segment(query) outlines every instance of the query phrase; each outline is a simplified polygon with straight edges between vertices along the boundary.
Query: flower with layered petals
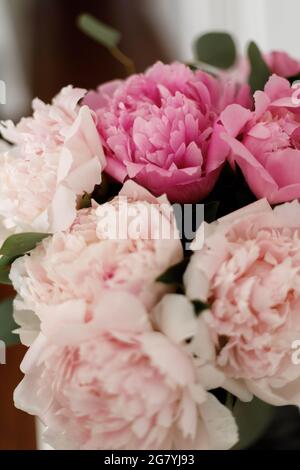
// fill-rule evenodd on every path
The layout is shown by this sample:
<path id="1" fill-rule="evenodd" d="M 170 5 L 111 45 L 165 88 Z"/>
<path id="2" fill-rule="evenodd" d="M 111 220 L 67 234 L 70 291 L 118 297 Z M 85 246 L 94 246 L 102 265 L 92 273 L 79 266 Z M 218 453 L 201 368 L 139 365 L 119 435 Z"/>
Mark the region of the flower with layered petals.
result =
<path id="1" fill-rule="evenodd" d="M 266 197 L 271 204 L 289 201 L 300 197 L 300 111 L 299 90 L 291 87 L 286 79 L 273 75 L 266 84 L 264 92 L 258 91 L 254 94 L 256 105 L 253 112 L 238 105 L 230 105 L 223 112 L 220 119 L 225 128 L 227 133 L 224 137 L 231 149 L 230 159 L 240 167 L 251 190 L 258 198 Z"/>
<path id="2" fill-rule="evenodd" d="M 181 202 L 196 202 L 204 198 L 210 192 L 216 181 L 226 156 L 227 147 L 219 137 L 219 126 L 215 125 L 216 119 L 223 108 L 234 101 L 244 105 L 249 101 L 244 91 L 220 82 L 211 76 L 201 71 L 193 72 L 183 64 L 176 63 L 169 65 L 157 63 L 144 74 L 134 75 L 124 81 L 116 81 L 100 86 L 96 92 L 90 92 L 83 101 L 97 113 L 98 121 L 98 129 L 107 157 L 106 172 L 120 182 L 130 178 L 151 191 L 156 196 L 166 193 L 170 201 Z"/>
<path id="3" fill-rule="evenodd" d="M 0 216 L 7 233 L 26 231 L 53 232 L 66 229 L 71 225 L 75 218 L 78 199 L 86 192 L 91 193 L 95 185 L 101 183 L 101 172 L 105 165 L 105 158 L 100 140 L 96 128 L 94 116 L 87 106 L 79 107 L 78 102 L 85 94 L 85 90 L 69 87 L 63 89 L 53 100 L 52 104 L 48 105 L 37 99 L 33 101 L 33 108 L 34 112 L 32 117 L 24 118 L 15 126 L 9 121 L 1 125 L 1 134 L 15 146 L 1 154 L 0 173 Z"/>
<path id="4" fill-rule="evenodd" d="M 197 238 L 194 242 L 194 253 L 184 277 L 187 296 L 191 299 L 198 299 L 209 302 L 211 311 L 202 313 L 214 339 L 217 354 L 215 364 L 230 380 L 231 391 L 239 396 L 242 388 L 254 394 L 266 402 L 275 405 L 300 405 L 300 369 L 292 363 L 293 341 L 300 338 L 300 320 L 299 316 L 300 294 L 300 203 L 296 201 L 278 206 L 273 210 L 265 199 L 230 214 L 205 228 L 206 236 L 203 246 L 199 245 Z M 234 391 L 234 381 L 237 387 Z"/>
<path id="5" fill-rule="evenodd" d="M 67 308 L 59 314 L 52 308 L 55 319 L 50 315 L 43 325 L 43 331 L 28 351 L 22 363 L 22 370 L 26 375 L 15 391 L 14 396 L 16 407 L 38 416 L 46 426 L 45 440 L 56 449 L 102 449 L 108 450 L 165 449 L 227 449 L 237 442 L 237 427 L 229 410 L 224 406 L 197 381 L 192 357 L 166 336 L 152 329 L 148 315 L 140 301 L 130 294 L 121 293 L 116 296 L 109 293 L 103 297 L 101 305 L 96 306 L 92 318 L 86 316 L 84 310 L 75 312 Z"/>
<path id="6" fill-rule="evenodd" d="M 58 232 L 44 241 L 27 255 L 16 260 L 12 265 L 10 277 L 18 295 L 15 301 L 15 319 L 21 326 L 21 340 L 28 345 L 35 336 L 39 328 L 38 318 L 42 320 L 47 306 L 54 305 L 58 308 L 63 302 L 77 300 L 87 306 L 101 302 L 102 295 L 109 290 L 114 297 L 123 291 L 131 293 L 140 299 L 147 309 L 151 308 L 170 287 L 155 281 L 157 277 L 172 265 L 181 261 L 183 256 L 181 243 L 178 237 L 169 238 L 169 231 L 166 238 L 155 228 L 156 221 L 163 221 L 162 225 L 171 227 L 170 233 L 174 234 L 175 219 L 168 201 L 163 197 L 157 199 L 134 182 L 128 181 L 124 186 L 119 196 L 102 206 L 95 204 L 91 208 L 78 211 L 77 216 L 70 229 L 64 232 Z M 118 239 L 107 232 L 102 216 L 109 221 L 115 217 L 121 199 L 121 208 L 126 197 L 129 216 L 119 218 L 121 233 L 127 235 Z M 149 221 L 147 216 L 149 207 L 156 215 Z"/>

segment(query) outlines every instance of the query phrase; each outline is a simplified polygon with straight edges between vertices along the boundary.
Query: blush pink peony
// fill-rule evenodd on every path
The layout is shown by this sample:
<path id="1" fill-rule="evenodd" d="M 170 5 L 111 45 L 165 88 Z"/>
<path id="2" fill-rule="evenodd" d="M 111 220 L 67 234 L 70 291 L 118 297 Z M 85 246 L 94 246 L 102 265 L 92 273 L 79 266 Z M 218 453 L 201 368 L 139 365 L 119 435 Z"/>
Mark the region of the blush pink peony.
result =
<path id="1" fill-rule="evenodd" d="M 56 449 L 132 450 L 143 449 L 227 449 L 237 442 L 237 427 L 229 410 L 224 406 L 197 381 L 192 357 L 166 336 L 152 329 L 148 315 L 143 306 L 135 297 L 127 293 L 121 293 L 117 296 L 108 294 L 103 297 L 102 304 L 97 306 L 91 320 L 78 310 L 72 312 L 68 308 L 54 321 L 45 322 L 43 330 L 25 356 L 21 368 L 25 375 L 14 394 L 16 407 L 39 417 L 46 427 L 44 439 Z"/>
<path id="2" fill-rule="evenodd" d="M 273 75 L 266 84 L 264 91 L 257 91 L 254 96 L 256 105 L 255 111 L 251 112 L 247 109 L 236 104 L 230 105 L 223 111 L 220 119 L 228 134 L 223 137 L 231 148 L 230 160 L 236 162 L 242 171 L 251 190 L 258 198 L 266 197 L 271 204 L 289 201 L 300 197 L 300 110 L 299 89 L 291 87 L 286 79 Z"/>
<path id="3" fill-rule="evenodd" d="M 148 189 L 156 196 L 166 193 L 170 201 L 181 202 L 195 202 L 204 198 L 211 191 L 226 157 L 227 146 L 219 139 L 219 126 L 214 125 L 220 111 L 229 103 L 237 102 L 246 106 L 249 101 L 249 89 L 237 89 L 225 83 L 218 82 L 215 78 L 201 71 L 193 72 L 184 64 L 174 63 L 168 66 L 158 62 L 144 74 L 134 75 L 124 81 L 115 81 L 100 86 L 96 92 L 90 92 L 83 101 L 96 112 L 98 119 L 98 129 L 107 157 L 106 172 L 122 183 L 129 178 Z"/>
<path id="4" fill-rule="evenodd" d="M 58 232 L 46 239 L 28 255 L 18 259 L 12 265 L 10 277 L 18 295 L 15 301 L 15 319 L 21 326 L 21 340 L 29 345 L 40 326 L 37 318 L 42 319 L 47 306 L 54 305 L 58 308 L 63 302 L 77 300 L 85 305 L 88 313 L 90 306 L 100 303 L 105 292 L 110 291 L 113 296 L 123 291 L 131 293 L 140 299 L 147 309 L 151 308 L 170 287 L 154 280 L 171 265 L 181 262 L 183 255 L 181 243 L 178 236 L 170 237 L 168 230 L 166 239 L 156 229 L 155 222 L 161 220 L 164 227 L 169 226 L 172 235 L 175 229 L 175 220 L 170 205 L 164 197 L 157 199 L 134 182 L 128 181 L 124 186 L 120 195 L 109 203 L 99 206 L 95 203 L 91 208 L 78 211 L 77 216 L 70 229 L 64 232 Z M 107 232 L 103 219 L 110 222 L 116 217 L 116 209 L 120 200 L 124 205 L 124 197 L 127 201 L 128 217 L 120 219 L 122 233 L 127 235 L 123 238 L 116 238 L 114 233 Z M 148 220 L 149 206 L 158 217 Z M 150 230 L 153 223 L 154 231 Z M 147 211 L 142 211 L 142 206 Z"/>
<path id="5" fill-rule="evenodd" d="M 9 150 L 1 154 L 0 171 L 0 215 L 2 223 L 8 232 L 30 231 L 53 232 L 68 228 L 75 219 L 77 200 L 85 192 L 91 193 L 95 185 L 101 183 L 101 171 L 105 165 L 105 158 L 100 140 L 96 128 L 95 118 L 87 106 L 79 107 L 78 102 L 85 94 L 85 90 L 69 87 L 63 89 L 53 100 L 52 104 L 48 105 L 37 99 L 33 101 L 33 117 L 23 118 L 15 127 L 11 121 L 1 124 L 2 135 L 15 145 Z"/>
<path id="6" fill-rule="evenodd" d="M 209 302 L 211 311 L 202 313 L 214 339 L 217 354 L 215 363 L 230 381 L 231 392 L 240 395 L 239 389 L 244 388 L 266 402 L 275 405 L 300 405 L 300 368 L 292 362 L 292 342 L 300 338 L 300 203 L 296 201 L 278 206 L 273 210 L 264 198 L 253 204 L 233 213 L 206 227 L 204 245 L 198 244 L 197 237 L 194 243 L 194 253 L 185 275 L 186 295 L 191 299 L 198 299 Z M 238 390 L 234 391 L 234 381 Z"/>

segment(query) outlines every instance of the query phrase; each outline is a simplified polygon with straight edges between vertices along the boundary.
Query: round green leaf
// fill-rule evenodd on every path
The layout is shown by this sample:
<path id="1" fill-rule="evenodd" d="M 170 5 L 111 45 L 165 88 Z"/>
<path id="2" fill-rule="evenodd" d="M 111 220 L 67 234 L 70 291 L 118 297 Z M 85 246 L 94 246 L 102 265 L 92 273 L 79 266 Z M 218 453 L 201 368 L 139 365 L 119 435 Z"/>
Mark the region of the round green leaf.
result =
<path id="1" fill-rule="evenodd" d="M 203 35 L 198 38 L 195 43 L 195 54 L 197 59 L 202 62 L 206 63 L 210 65 L 218 68 L 225 69 L 229 68 L 234 65 L 236 58 L 236 49 L 235 44 L 232 38 L 228 33 L 222 32 L 211 32 Z"/>

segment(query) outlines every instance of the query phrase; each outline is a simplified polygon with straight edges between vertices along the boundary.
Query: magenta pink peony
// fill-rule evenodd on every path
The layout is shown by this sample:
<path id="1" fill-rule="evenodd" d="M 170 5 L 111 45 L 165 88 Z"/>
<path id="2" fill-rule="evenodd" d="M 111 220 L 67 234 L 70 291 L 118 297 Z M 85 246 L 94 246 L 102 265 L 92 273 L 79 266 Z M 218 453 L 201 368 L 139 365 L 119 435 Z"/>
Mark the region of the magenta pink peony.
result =
<path id="1" fill-rule="evenodd" d="M 16 407 L 38 416 L 46 426 L 45 440 L 57 449 L 102 449 L 108 450 L 167 449 L 227 449 L 237 442 L 237 428 L 229 410 L 212 395 L 208 393 L 197 379 L 191 356 L 166 336 L 153 330 L 143 306 L 132 294 L 120 293 L 116 296 L 106 295 L 91 319 L 81 315 L 74 315 L 67 310 L 54 322 L 46 323 L 43 334 L 38 337 L 27 353 L 21 366 L 25 376 L 14 393 Z"/>
<path id="2" fill-rule="evenodd" d="M 266 197 L 271 204 L 289 201 L 300 197 L 300 148 L 299 144 L 300 126 L 300 111 L 299 90 L 290 86 L 286 79 L 273 75 L 266 84 L 264 91 L 257 91 L 254 96 L 256 105 L 255 111 L 251 112 L 247 109 L 236 104 L 229 105 L 221 114 L 220 119 L 228 135 L 222 135 L 231 148 L 230 161 L 237 163 L 242 171 L 251 190 L 257 198 Z"/>
<path id="3" fill-rule="evenodd" d="M 15 145 L 1 154 L 0 171 L 0 216 L 3 226 L 8 233 L 27 231 L 54 232 L 68 228 L 75 219 L 78 199 L 86 192 L 91 193 L 95 185 L 101 183 L 101 174 L 105 164 L 105 158 L 100 140 L 96 128 L 95 115 L 85 106 L 79 107 L 78 102 L 85 94 L 85 90 L 69 86 L 63 89 L 53 100 L 52 104 L 48 105 L 37 99 L 33 101 L 33 117 L 23 118 L 16 127 L 9 121 L 1 125 L 1 132 L 6 139 Z"/>
<path id="4" fill-rule="evenodd" d="M 300 320 L 299 316 L 300 296 L 300 203 L 296 201 L 278 206 L 273 210 L 264 198 L 251 205 L 232 213 L 207 227 L 205 242 L 201 248 L 195 240 L 194 253 L 185 275 L 186 295 L 191 299 L 199 299 L 210 302 L 210 311 L 204 312 L 203 315 L 214 339 L 217 355 L 215 363 L 230 380 L 231 391 L 239 396 L 239 389 L 243 387 L 266 402 L 275 405 L 300 405 L 300 368 L 292 362 L 292 342 L 300 337 Z M 237 387 L 237 394 L 234 388 L 234 380 Z"/>
<path id="5" fill-rule="evenodd" d="M 230 103 L 237 102 L 245 106 L 249 105 L 249 90 L 247 86 L 237 89 L 235 84 L 222 82 L 201 71 L 193 72 L 183 64 L 175 63 L 167 65 L 158 62 L 144 74 L 134 75 L 124 81 L 115 81 L 100 86 L 96 92 L 90 92 L 83 101 L 96 112 L 98 119 L 98 129 L 107 158 L 106 172 L 122 183 L 129 178 L 148 189 L 156 196 L 166 193 L 170 201 L 181 202 L 197 202 L 205 197 L 210 192 L 216 181 L 226 157 L 227 146 L 219 139 L 219 126 L 214 124 L 221 110 Z"/>
<path id="6" fill-rule="evenodd" d="M 15 301 L 15 319 L 21 326 L 20 334 L 23 343 L 30 344 L 39 329 L 39 319 L 43 319 L 47 314 L 49 306 L 55 306 L 58 312 L 63 303 L 66 309 L 71 308 L 66 302 L 73 301 L 72 311 L 85 309 L 87 317 L 92 315 L 94 306 L 100 305 L 102 297 L 108 291 L 113 297 L 123 291 L 129 292 L 140 299 L 149 310 L 171 287 L 155 281 L 157 277 L 172 265 L 181 261 L 183 256 L 181 243 L 178 237 L 170 238 L 175 228 L 175 220 L 169 204 L 164 197 L 157 199 L 134 182 L 129 181 L 123 186 L 121 195 L 100 207 L 95 203 L 91 208 L 78 211 L 77 216 L 70 229 L 64 232 L 58 232 L 46 239 L 28 255 L 18 259 L 12 265 L 10 277 L 18 295 Z M 115 219 L 120 198 L 125 216 L 119 219 L 121 232 L 125 237 L 120 239 L 116 238 L 114 233 L 107 232 L 104 220 L 110 222 Z M 156 221 L 165 227 L 169 226 L 170 230 L 165 239 L 156 229 Z M 156 216 L 148 220 L 149 207 Z M 127 201 L 127 213 L 124 205 L 125 196 Z M 152 222 L 154 230 L 148 230 Z"/>

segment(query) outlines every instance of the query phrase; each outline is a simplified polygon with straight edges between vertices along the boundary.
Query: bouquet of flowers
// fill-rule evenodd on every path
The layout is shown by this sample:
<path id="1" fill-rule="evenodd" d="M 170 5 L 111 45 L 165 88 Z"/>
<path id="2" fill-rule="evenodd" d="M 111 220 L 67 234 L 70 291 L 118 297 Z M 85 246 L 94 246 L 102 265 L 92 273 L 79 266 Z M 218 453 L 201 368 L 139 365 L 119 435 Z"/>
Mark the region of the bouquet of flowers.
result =
<path id="1" fill-rule="evenodd" d="M 300 405 L 299 341 L 300 337 L 300 120 L 299 87 L 300 63 L 283 52 L 264 54 L 251 42 L 245 56 L 238 56 L 233 39 L 226 33 L 207 33 L 195 42 L 196 61 L 192 64 L 157 62 L 144 72 L 100 85 L 95 92 L 67 86 L 48 105 L 35 98 L 32 117 L 23 118 L 16 126 L 10 121 L 1 123 L 0 214 L 1 222 L 0 281 L 12 284 L 16 292 L 12 310 L 17 334 L 28 349 L 20 368 L 25 376 L 14 392 L 15 406 L 40 418 L 45 426 L 44 440 L 57 449 L 226 449 L 249 444 L 253 430 L 247 420 L 249 413 L 256 419 L 255 432 L 263 429 L 275 406 Z M 118 49 L 119 33 L 84 15 L 81 26 L 110 49 L 130 69 L 132 62 Z"/>

